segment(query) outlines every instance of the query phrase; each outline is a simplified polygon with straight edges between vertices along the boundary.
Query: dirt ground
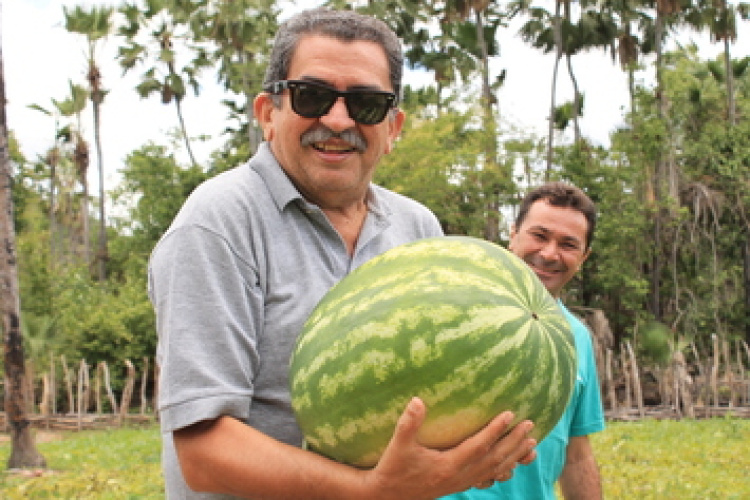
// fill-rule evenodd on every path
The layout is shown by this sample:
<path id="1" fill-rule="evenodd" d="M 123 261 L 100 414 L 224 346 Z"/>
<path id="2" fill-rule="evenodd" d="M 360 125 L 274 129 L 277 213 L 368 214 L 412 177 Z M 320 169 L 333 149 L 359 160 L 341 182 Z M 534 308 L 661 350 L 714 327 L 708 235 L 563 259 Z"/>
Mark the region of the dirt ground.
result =
<path id="1" fill-rule="evenodd" d="M 49 431 L 37 429 L 32 430 L 34 437 L 34 443 L 43 443 L 57 441 L 64 439 L 64 433 L 57 431 Z M 9 443 L 11 439 L 9 434 L 5 433 L 0 433 L 0 444 Z"/>

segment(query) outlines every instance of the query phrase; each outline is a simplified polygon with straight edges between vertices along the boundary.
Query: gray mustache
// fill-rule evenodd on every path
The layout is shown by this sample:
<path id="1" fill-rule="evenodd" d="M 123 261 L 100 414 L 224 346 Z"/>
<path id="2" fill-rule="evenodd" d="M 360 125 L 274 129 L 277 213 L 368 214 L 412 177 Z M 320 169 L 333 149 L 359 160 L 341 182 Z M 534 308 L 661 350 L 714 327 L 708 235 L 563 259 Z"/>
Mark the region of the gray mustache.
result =
<path id="1" fill-rule="evenodd" d="M 350 144 L 359 152 L 364 152 L 367 147 L 367 142 L 359 133 L 352 129 L 348 129 L 337 133 L 324 126 L 319 126 L 304 133 L 301 137 L 301 146 L 308 146 L 316 142 L 323 142 L 332 138 L 337 138 Z"/>

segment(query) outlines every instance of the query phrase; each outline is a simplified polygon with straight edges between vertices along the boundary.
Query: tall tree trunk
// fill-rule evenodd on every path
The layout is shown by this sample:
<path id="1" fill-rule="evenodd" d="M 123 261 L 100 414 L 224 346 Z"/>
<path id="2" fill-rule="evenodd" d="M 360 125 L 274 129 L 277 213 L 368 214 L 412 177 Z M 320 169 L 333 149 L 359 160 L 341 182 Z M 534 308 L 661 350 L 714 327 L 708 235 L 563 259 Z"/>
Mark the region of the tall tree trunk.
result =
<path id="1" fill-rule="evenodd" d="M 181 106 L 181 98 L 175 97 L 175 103 L 179 122 L 188 155 L 189 155 L 191 162 L 194 167 L 198 167 L 197 161 L 193 153 L 190 140 L 185 124 Z"/>
<path id="2" fill-rule="evenodd" d="M 565 38 L 560 28 L 559 39 L 555 40 L 559 43 L 560 52 L 557 53 L 562 56 L 564 52 L 569 76 L 574 91 L 573 110 L 574 142 L 577 146 L 580 142 L 581 138 L 579 119 L 580 100 L 581 96 L 576 78 L 572 66 L 572 56 L 565 45 Z M 571 22 L 570 1 L 561 2 L 564 7 L 564 17 L 566 26 L 571 26 Z"/>
<path id="3" fill-rule="evenodd" d="M 548 120 L 548 136 L 547 159 L 545 174 L 545 181 L 549 180 L 552 170 L 554 142 L 554 120 L 556 104 L 556 89 L 557 79 L 560 61 L 563 55 L 562 19 L 560 15 L 560 2 L 556 2 L 556 8 L 555 17 L 553 23 L 553 29 L 556 48 L 556 54 L 553 75 L 550 108 Z"/>
<path id="4" fill-rule="evenodd" d="M 651 278 L 651 314 L 661 322 L 662 316 L 660 296 L 661 286 L 661 277 L 663 265 L 662 256 L 662 241 L 663 219 L 665 215 L 663 209 L 663 204 L 665 200 L 665 189 L 667 182 L 667 157 L 665 144 L 670 141 L 665 137 L 658 153 L 655 164 L 654 185 L 654 223 L 653 227 L 654 233 Z M 667 118 L 666 99 L 664 95 L 662 59 L 662 44 L 664 28 L 664 16 L 657 6 L 657 14 L 655 30 L 656 76 L 656 98 L 659 117 L 664 125 L 665 133 L 667 128 L 666 123 Z"/>
<path id="5" fill-rule="evenodd" d="M 572 58 L 568 53 L 565 57 L 569 75 L 574 91 L 573 111 L 574 139 L 575 145 L 580 144 L 581 140 L 581 135 L 579 119 L 579 111 L 581 107 L 580 100 L 581 102 L 581 95 L 572 65 Z"/>
<path id="6" fill-rule="evenodd" d="M 750 227 L 746 229 L 744 236 L 743 253 L 743 271 L 745 298 L 745 341 L 750 345 Z"/>
<path id="7" fill-rule="evenodd" d="M 0 242 L 2 250 L 0 257 L 0 307 L 2 311 L 2 325 L 4 336 L 5 390 L 5 409 L 11 437 L 11 454 L 8 461 L 8 468 L 37 467 L 46 467 L 46 460 L 37 450 L 31 434 L 30 423 L 26 411 L 26 381 L 22 333 L 20 327 L 20 306 L 16 262 L 12 194 L 12 177 L 9 151 L 2 49 L 0 41 Z"/>
<path id="8" fill-rule="evenodd" d="M 104 177 L 104 170 L 102 154 L 100 126 L 100 121 L 101 103 L 104 96 L 97 96 L 93 101 L 94 123 L 95 149 L 96 147 L 99 178 L 99 215 L 100 223 L 98 239 L 98 249 L 96 254 L 98 282 L 103 283 L 107 277 L 106 271 L 108 258 L 107 226 L 106 221 L 105 200 Z M 88 213 L 84 215 L 88 221 Z"/>
<path id="9" fill-rule="evenodd" d="M 94 264 L 91 258 L 92 252 L 90 236 L 89 215 L 89 209 L 90 197 L 88 180 L 89 156 L 89 148 L 87 143 L 80 133 L 76 132 L 74 162 L 78 178 L 83 190 L 80 207 L 81 228 L 81 233 L 80 237 L 83 247 L 84 262 L 93 268 Z M 79 242 L 78 237 L 74 232 L 71 237 L 71 244 L 76 256 L 78 255 Z"/>
<path id="10" fill-rule="evenodd" d="M 53 267 L 57 261 L 57 235 L 58 231 L 57 226 L 56 205 L 57 201 L 56 197 L 57 177 L 57 167 L 59 160 L 59 151 L 56 145 L 48 155 L 48 162 L 50 166 L 50 192 L 49 215 L 50 254 L 50 262 Z"/>
<path id="11" fill-rule="evenodd" d="M 487 215 L 483 234 L 485 239 L 495 242 L 499 241 L 499 194 L 497 187 L 500 173 L 498 168 L 497 153 L 497 134 L 493 106 L 494 98 L 492 94 L 489 79 L 489 56 L 486 41 L 484 37 L 484 24 L 481 10 L 474 9 L 478 44 L 481 52 L 482 102 L 484 112 L 485 150 L 487 169 L 491 176 L 483 176 L 483 184 L 487 197 L 486 207 Z"/>
<path id="12" fill-rule="evenodd" d="M 726 79 L 727 107 L 727 117 L 730 127 L 736 126 L 736 116 L 734 93 L 734 74 L 730 51 L 730 43 L 729 38 L 725 36 L 724 39 L 724 56 Z"/>

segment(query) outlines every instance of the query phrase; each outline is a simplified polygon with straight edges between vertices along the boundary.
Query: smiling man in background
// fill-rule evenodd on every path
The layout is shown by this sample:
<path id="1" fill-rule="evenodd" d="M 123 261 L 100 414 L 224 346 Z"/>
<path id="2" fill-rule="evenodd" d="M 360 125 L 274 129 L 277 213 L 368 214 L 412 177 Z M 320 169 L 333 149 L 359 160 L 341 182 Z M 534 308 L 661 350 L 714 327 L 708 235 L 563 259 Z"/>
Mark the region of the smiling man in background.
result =
<path id="1" fill-rule="evenodd" d="M 522 201 L 510 236 L 509 249 L 527 263 L 558 302 L 570 324 L 574 335 L 578 364 L 577 377 L 573 396 L 558 424 L 537 447 L 537 459 L 530 464 L 516 467 L 510 480 L 496 483 L 488 489 L 473 489 L 446 498 L 454 500 L 555 500 L 554 486 L 557 480 L 565 500 L 600 500 L 602 496 L 599 469 L 587 435 L 604 429 L 605 423 L 590 332 L 580 320 L 570 313 L 560 300 L 564 287 L 574 277 L 590 254 L 592 240 L 596 224 L 596 207 L 584 192 L 577 187 L 561 182 L 550 182 L 531 190 Z"/>

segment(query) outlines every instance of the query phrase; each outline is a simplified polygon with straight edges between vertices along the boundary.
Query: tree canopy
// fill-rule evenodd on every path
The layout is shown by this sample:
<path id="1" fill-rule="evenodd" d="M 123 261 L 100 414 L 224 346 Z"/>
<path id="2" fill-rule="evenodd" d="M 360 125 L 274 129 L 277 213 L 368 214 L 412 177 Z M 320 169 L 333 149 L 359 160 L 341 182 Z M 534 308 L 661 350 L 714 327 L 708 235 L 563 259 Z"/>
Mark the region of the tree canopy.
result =
<path id="1" fill-rule="evenodd" d="M 473 235 L 504 244 L 519 200 L 528 188 L 547 179 L 561 179 L 582 187 L 598 205 L 600 221 L 591 256 L 563 299 L 572 306 L 601 309 L 609 319 L 617 339 L 636 339 L 640 327 L 656 321 L 666 326 L 675 347 L 682 338 L 706 345 L 714 333 L 729 340 L 750 339 L 750 98 L 750 59 L 731 57 L 731 44 L 739 25 L 747 20 L 747 6 L 685 1 L 669 3 L 559 2 L 560 10 L 548 11 L 544 2 L 398 2 L 344 2 L 385 19 L 402 38 L 409 65 L 429 71 L 434 82 L 421 88 L 405 88 L 403 103 L 410 119 L 392 154 L 386 157 L 376 173 L 376 182 L 421 201 L 434 210 L 447 233 Z M 94 362 L 153 356 L 156 340 L 153 314 L 146 293 L 147 257 L 187 196 L 202 180 L 247 161 L 260 138 L 247 104 L 260 89 L 260 79 L 278 19 L 279 6 L 268 1 L 147 0 L 123 3 L 112 12 L 115 25 L 109 30 L 72 23 L 89 19 L 88 11 L 69 10 L 71 36 L 86 32 L 91 64 L 95 63 L 95 40 L 106 35 L 118 45 L 122 68 L 143 71 L 141 83 L 132 91 L 147 96 L 157 92 L 165 104 L 175 104 L 177 140 L 189 146 L 191 140 L 178 106 L 182 100 L 199 98 L 193 90 L 201 78 L 219 79 L 227 92 L 228 140 L 204 165 L 192 158 L 186 166 L 175 159 L 176 144 L 151 142 L 128 154 L 117 188 L 94 196 L 87 187 L 82 146 L 77 146 L 78 114 L 100 88 L 71 81 L 71 95 L 63 100 L 40 94 L 37 108 L 56 121 L 47 156 L 35 159 L 24 158 L 11 136 L 22 322 L 31 360 L 42 364 L 49 351 Z M 609 147 L 596 146 L 576 128 L 572 142 L 565 133 L 582 114 L 594 113 L 577 90 L 566 103 L 550 102 L 550 135 L 542 138 L 516 127 L 503 117 L 497 98 L 505 72 L 492 73 L 487 62 L 502 55 L 495 33 L 516 15 L 525 18 L 524 37 L 541 51 L 555 51 L 574 81 L 576 54 L 588 48 L 612 51 L 631 83 L 631 108 L 623 112 L 625 126 L 613 133 Z M 709 26 L 717 42 L 727 42 L 723 57 L 702 61 L 692 46 L 651 57 L 676 30 Z M 650 66 L 659 77 L 654 88 L 631 81 L 634 65 Z M 92 235 L 106 236 L 107 249 L 85 252 Z M 90 203 L 107 201 L 110 214 L 91 212 Z M 98 96 L 102 109 L 115 95 Z"/>

